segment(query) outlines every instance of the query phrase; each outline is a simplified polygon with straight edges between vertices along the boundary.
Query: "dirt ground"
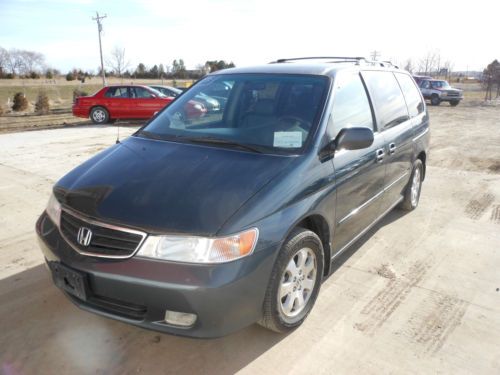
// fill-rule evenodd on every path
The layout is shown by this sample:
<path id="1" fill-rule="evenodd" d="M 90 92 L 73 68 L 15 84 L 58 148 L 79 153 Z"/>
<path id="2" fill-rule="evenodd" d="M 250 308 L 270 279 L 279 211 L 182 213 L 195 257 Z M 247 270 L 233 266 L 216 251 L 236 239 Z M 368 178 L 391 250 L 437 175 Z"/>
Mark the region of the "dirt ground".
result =
<path id="1" fill-rule="evenodd" d="M 196 340 L 171 336 L 141 329 L 81 311 L 73 305 L 53 286 L 36 243 L 33 223 L 45 207 L 51 187 L 59 177 L 100 150 L 115 142 L 116 127 L 83 126 L 0 135 L 0 374 L 135 374 L 180 373 L 227 374 L 235 372 L 277 374 L 370 374 L 407 373 L 500 374 L 500 106 L 481 106 L 478 102 L 466 101 L 454 109 L 446 104 L 430 108 L 432 147 L 419 208 L 412 213 L 392 212 L 335 263 L 335 272 L 323 284 L 316 306 L 303 326 L 288 335 L 278 335 L 254 325 L 226 337 L 213 340 Z M 135 127 L 121 128 L 121 134 L 130 134 Z"/>

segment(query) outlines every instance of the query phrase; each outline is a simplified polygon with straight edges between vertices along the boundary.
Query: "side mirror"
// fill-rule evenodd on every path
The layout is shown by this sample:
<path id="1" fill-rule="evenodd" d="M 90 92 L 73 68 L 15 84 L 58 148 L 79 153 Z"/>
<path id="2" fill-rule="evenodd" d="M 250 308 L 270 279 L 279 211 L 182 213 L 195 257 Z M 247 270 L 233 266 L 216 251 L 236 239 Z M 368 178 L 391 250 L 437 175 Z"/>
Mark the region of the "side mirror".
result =
<path id="1" fill-rule="evenodd" d="M 349 150 L 354 150 L 363 149 L 368 147 L 372 145 L 374 140 L 374 135 L 372 130 L 368 128 L 360 127 L 354 127 L 350 128 L 345 128 L 340 131 L 337 136 L 335 140 L 335 149 L 338 150 L 344 149 Z"/>

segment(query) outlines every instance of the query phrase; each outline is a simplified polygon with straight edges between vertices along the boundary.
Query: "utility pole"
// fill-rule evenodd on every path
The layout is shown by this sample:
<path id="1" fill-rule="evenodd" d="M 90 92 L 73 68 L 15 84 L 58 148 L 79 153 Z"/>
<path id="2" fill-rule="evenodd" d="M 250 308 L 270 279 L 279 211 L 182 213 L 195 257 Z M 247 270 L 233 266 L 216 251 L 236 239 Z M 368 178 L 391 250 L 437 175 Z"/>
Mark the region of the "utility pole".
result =
<path id="1" fill-rule="evenodd" d="M 101 69 L 103 85 L 104 87 L 106 84 L 105 73 L 104 68 L 102 50 L 101 38 L 102 26 L 101 20 L 107 17 L 107 15 L 101 16 L 99 16 L 99 14 L 96 10 L 96 17 L 92 19 L 97 22 L 98 29 L 99 47 L 100 53 Z"/>
<path id="2" fill-rule="evenodd" d="M 376 61 L 379 56 L 380 56 L 380 52 L 376 50 L 372 51 L 370 55 L 372 59 L 372 60 Z"/>

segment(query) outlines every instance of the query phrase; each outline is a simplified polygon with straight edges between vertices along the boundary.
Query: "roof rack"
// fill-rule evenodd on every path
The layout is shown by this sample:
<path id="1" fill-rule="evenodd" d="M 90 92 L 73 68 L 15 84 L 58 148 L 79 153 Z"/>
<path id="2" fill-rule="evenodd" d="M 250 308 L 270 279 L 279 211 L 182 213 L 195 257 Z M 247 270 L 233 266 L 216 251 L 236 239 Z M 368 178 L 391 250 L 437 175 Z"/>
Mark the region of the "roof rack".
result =
<path id="1" fill-rule="evenodd" d="M 272 62 L 270 63 L 283 63 L 288 61 L 307 60 L 317 60 L 321 59 L 338 60 L 352 61 L 367 60 L 363 57 L 356 57 L 334 56 L 320 56 L 318 57 L 306 57 L 286 58 L 282 58 Z"/>
<path id="2" fill-rule="evenodd" d="M 283 63 L 291 61 L 308 60 L 338 60 L 336 61 L 329 61 L 333 63 L 348 62 L 353 62 L 360 65 L 360 62 L 374 66 L 389 67 L 393 67 L 399 70 L 398 66 L 389 61 L 384 61 L 370 60 L 364 57 L 357 57 L 335 56 L 323 56 L 319 57 L 307 57 L 285 58 L 278 59 L 275 61 L 271 62 L 271 64 L 278 63 Z"/>

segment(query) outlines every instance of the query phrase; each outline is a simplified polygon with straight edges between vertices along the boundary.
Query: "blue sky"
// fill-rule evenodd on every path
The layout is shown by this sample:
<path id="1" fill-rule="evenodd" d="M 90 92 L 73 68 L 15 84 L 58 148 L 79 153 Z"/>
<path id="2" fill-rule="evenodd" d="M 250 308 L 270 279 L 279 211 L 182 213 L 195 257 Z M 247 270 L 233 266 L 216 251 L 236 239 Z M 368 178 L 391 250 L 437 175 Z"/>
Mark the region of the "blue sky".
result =
<path id="1" fill-rule="evenodd" d="M 381 51 L 383 59 L 392 59 L 401 62 L 411 57 L 415 62 L 430 50 L 440 50 L 442 61 L 451 60 L 456 70 L 480 70 L 494 58 L 500 58 L 499 42 L 488 48 L 484 39 L 491 40 L 497 35 L 500 2 L 483 0 L 469 1 L 422 0 L 412 3 L 393 0 L 351 1 L 315 0 L 214 0 L 206 1 L 130 0 L 116 1 L 74 0 L 0 0 L 0 47 L 35 50 L 43 53 L 49 65 L 66 71 L 74 67 L 97 70 L 99 59 L 96 24 L 92 19 L 96 10 L 109 16 L 104 20 L 103 48 L 106 56 L 114 46 L 125 47 L 126 57 L 134 68 L 140 61 L 149 66 L 161 63 L 168 65 L 174 59 L 183 58 L 189 68 L 213 59 L 233 60 L 239 66 L 263 63 L 282 57 L 313 55 L 368 55 L 374 49 Z"/>

